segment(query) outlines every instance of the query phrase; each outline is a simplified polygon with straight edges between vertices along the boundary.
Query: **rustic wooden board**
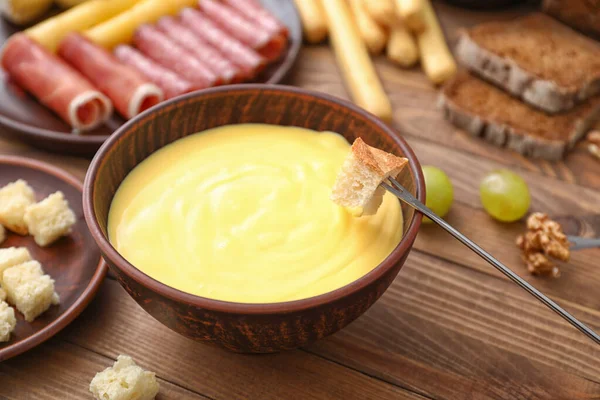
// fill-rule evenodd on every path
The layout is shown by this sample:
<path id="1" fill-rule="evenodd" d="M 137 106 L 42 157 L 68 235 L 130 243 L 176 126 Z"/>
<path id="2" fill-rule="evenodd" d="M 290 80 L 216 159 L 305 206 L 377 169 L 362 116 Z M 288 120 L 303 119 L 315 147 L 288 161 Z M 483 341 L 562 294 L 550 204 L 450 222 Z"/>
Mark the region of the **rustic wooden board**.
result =
<path id="1" fill-rule="evenodd" d="M 360 399 L 394 398 L 419 399 L 600 399 L 600 349 L 439 229 L 429 226 L 422 229 L 404 269 L 386 294 L 366 314 L 335 336 L 294 352 L 256 357 L 231 354 L 189 341 L 159 324 L 132 301 L 114 280 L 107 280 L 89 309 L 54 340 L 29 353 L 0 364 L 0 398 L 86 398 L 89 380 L 121 353 L 131 355 L 144 366 L 157 372 L 162 384 L 161 398 Z M 524 223 L 500 224 L 489 218 L 479 205 L 478 182 L 485 173 L 504 166 L 520 172 L 531 186 L 534 209 L 562 217 L 571 233 L 600 234 L 600 164 L 579 147 L 563 162 L 534 161 L 471 138 L 449 125 L 435 108 L 437 93 L 418 69 L 404 71 L 381 59 L 376 64 L 395 107 L 395 126 L 405 136 L 424 164 L 433 164 L 447 171 L 456 187 L 456 202 L 447 219 L 595 329 L 600 331 L 600 249 L 577 252 L 569 264 L 562 266 L 563 275 L 558 281 L 527 276 L 513 242 Z M 325 46 L 306 47 L 288 83 L 347 97 L 330 49 Z M 491 13 L 469 12 L 438 4 L 448 36 L 452 41 L 458 28 L 479 21 L 514 17 L 530 7 Z M 83 179 L 88 160 L 51 155 L 14 142 L 0 140 L 0 154 L 25 155 L 50 162 Z"/>

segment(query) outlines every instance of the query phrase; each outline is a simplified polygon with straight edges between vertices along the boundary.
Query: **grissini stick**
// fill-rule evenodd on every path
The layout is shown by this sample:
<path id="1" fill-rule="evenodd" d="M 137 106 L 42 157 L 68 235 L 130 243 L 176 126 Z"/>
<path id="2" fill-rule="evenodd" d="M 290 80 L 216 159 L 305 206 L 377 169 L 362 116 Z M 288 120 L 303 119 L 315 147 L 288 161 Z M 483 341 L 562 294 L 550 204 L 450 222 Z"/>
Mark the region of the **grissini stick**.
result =
<path id="1" fill-rule="evenodd" d="M 349 0 L 350 7 L 360 34 L 371 54 L 378 54 L 382 52 L 386 45 L 388 39 L 388 35 L 385 28 L 384 28 L 377 23 L 366 10 L 365 7 L 364 0 Z"/>
<path id="2" fill-rule="evenodd" d="M 366 10 L 373 19 L 379 24 L 386 27 L 390 27 L 397 22 L 397 16 L 395 7 L 394 0 L 363 0 L 364 4 Z"/>
<path id="3" fill-rule="evenodd" d="M 322 6 L 321 0 L 295 0 L 295 4 L 300 16 L 302 22 L 305 40 L 311 43 L 319 43 L 326 39 L 328 31 L 327 27 L 327 23 Z"/>
<path id="4" fill-rule="evenodd" d="M 397 14 L 401 20 L 405 23 L 406 27 L 412 31 L 418 33 L 423 31 L 426 29 L 424 0 L 395 0 Z"/>
<path id="5" fill-rule="evenodd" d="M 417 41 L 424 70 L 429 79 L 435 84 L 441 84 L 456 73 L 457 66 L 453 56 L 449 49 L 435 12 L 431 4 L 430 0 L 423 0 L 424 6 L 426 29 L 417 35 Z"/>
<path id="6" fill-rule="evenodd" d="M 369 55 L 367 47 L 361 37 L 355 24 L 349 7 L 345 0 L 326 0 L 323 4 L 328 23 L 330 40 L 340 69 L 352 98 L 356 104 L 387 122 L 392 120 L 392 107 L 380 81 Z"/>
<path id="7" fill-rule="evenodd" d="M 388 58 L 403 67 L 412 67 L 419 61 L 419 53 L 415 39 L 406 27 L 402 23 L 397 23 L 391 30 L 389 41 L 388 41 L 386 53 Z"/>

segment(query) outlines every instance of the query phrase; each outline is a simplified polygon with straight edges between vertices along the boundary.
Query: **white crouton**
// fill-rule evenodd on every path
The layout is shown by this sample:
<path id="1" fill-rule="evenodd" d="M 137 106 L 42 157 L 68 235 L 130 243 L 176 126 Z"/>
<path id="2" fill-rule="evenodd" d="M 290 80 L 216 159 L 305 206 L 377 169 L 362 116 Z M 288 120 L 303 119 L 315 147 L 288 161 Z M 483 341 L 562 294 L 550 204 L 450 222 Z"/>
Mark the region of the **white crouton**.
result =
<path id="1" fill-rule="evenodd" d="M 24 216 L 26 208 L 35 202 L 35 194 L 32 188 L 23 180 L 19 180 L 9 184 L 0 189 L 0 224 L 9 230 L 21 235 L 28 235 L 27 225 L 24 220 Z"/>
<path id="2" fill-rule="evenodd" d="M 153 400 L 159 391 L 159 384 L 156 379 L 155 373 L 146 371 L 139 367 L 129 356 L 119 355 L 113 366 L 108 368 L 101 372 L 97 373 L 91 382 L 89 390 L 97 400 Z"/>
<path id="3" fill-rule="evenodd" d="M 16 321 L 14 309 L 5 302 L 0 300 L 0 342 L 5 342 L 9 340 L 11 334 L 14 330 L 16 325 Z"/>
<path id="4" fill-rule="evenodd" d="M 357 216 L 375 213 L 381 204 L 385 190 L 378 186 L 389 177 L 395 178 L 407 164 L 407 159 L 390 154 L 368 145 L 359 137 L 352 145 L 351 150 L 338 175 L 332 191 L 331 200 L 337 204 L 346 208 Z"/>
<path id="5" fill-rule="evenodd" d="M 0 249 L 0 283 L 2 283 L 3 272 L 8 268 L 24 263 L 28 261 L 32 260 L 31 255 L 27 248 L 23 247 L 12 247 L 10 248 Z"/>
<path id="6" fill-rule="evenodd" d="M 59 303 L 59 296 L 54 290 L 54 280 L 49 276 L 44 274 L 40 263 L 36 261 L 28 261 L 28 262 L 6 269 L 3 274 L 3 287 L 7 294 L 7 301 L 13 305 L 23 314 L 26 321 L 31 322 L 38 316 L 47 310 L 51 305 L 55 305 Z"/>
<path id="7" fill-rule="evenodd" d="M 6 231 L 3 225 L 0 225 L 0 244 L 2 244 L 6 239 Z"/>
<path id="8" fill-rule="evenodd" d="M 30 233 L 38 245 L 44 247 L 51 244 L 61 237 L 70 234 L 72 226 L 76 223 L 76 218 L 67 201 L 66 201 L 62 192 L 58 191 L 38 203 L 28 206 L 25 213 L 24 218 Z"/>
<path id="9" fill-rule="evenodd" d="M 0 301 L 5 301 L 7 296 L 5 291 L 3 290 L 5 289 L 0 288 Z"/>

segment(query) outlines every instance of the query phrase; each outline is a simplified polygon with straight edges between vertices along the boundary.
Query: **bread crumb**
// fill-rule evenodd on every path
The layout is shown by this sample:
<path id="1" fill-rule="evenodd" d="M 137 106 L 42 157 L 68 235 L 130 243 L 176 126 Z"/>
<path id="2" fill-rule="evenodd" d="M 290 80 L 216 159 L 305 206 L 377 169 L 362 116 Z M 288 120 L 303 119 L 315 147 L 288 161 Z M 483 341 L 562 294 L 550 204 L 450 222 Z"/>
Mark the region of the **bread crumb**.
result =
<path id="1" fill-rule="evenodd" d="M 14 330 L 16 325 L 16 321 L 14 309 L 5 302 L 0 300 L 0 342 L 5 342 L 9 340 L 11 334 Z"/>
<path id="2" fill-rule="evenodd" d="M 0 224 L 9 230 L 21 235 L 28 235 L 28 230 L 27 225 L 24 220 L 25 211 L 27 207 L 35 202 L 35 193 L 25 180 L 18 180 L 9 184 L 0 189 Z"/>
<path id="3" fill-rule="evenodd" d="M 34 237 L 35 242 L 42 247 L 48 246 L 61 237 L 71 233 L 71 229 L 76 221 L 75 215 L 71 209 L 62 192 L 58 191 L 38 203 L 28 206 L 24 215 L 24 220 L 30 232 Z"/>
<path id="4" fill-rule="evenodd" d="M 48 310 L 50 306 L 59 304 L 60 300 L 58 295 L 54 289 L 54 281 L 49 275 L 45 275 L 39 262 L 35 261 L 29 261 L 22 264 L 6 269 L 3 274 L 3 287 L 7 294 L 8 302 L 12 304 L 23 314 L 26 321 L 31 322 L 41 314 Z"/>
<path id="5" fill-rule="evenodd" d="M 0 225 L 0 244 L 2 244 L 6 239 L 6 231 L 3 225 Z"/>
<path id="6" fill-rule="evenodd" d="M 357 138 L 353 144 L 351 150 L 338 175 L 330 199 L 341 206 L 346 208 L 349 213 L 355 216 L 374 214 L 381 204 L 385 190 L 378 186 L 389 177 L 395 178 L 407 164 L 407 159 L 396 156 L 367 145 L 361 138 Z"/>
<path id="7" fill-rule="evenodd" d="M 89 390 L 97 400 L 153 400 L 159 391 L 159 384 L 156 379 L 155 373 L 146 371 L 137 365 L 131 357 L 124 355 L 119 355 L 114 365 L 96 374 L 90 384 Z"/>
<path id="8" fill-rule="evenodd" d="M 0 283 L 2 283 L 3 272 L 8 268 L 24 263 L 28 261 L 32 260 L 31 255 L 27 248 L 23 247 L 12 247 L 10 248 L 0 249 Z"/>

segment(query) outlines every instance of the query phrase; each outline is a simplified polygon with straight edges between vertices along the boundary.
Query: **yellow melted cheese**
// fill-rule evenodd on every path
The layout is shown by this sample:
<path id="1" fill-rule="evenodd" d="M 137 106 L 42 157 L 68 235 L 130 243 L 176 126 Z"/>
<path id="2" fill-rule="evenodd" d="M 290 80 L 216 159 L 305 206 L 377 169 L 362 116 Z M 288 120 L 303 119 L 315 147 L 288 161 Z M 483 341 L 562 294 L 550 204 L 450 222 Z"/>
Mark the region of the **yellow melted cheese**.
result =
<path id="1" fill-rule="evenodd" d="M 332 133 L 321 133 L 299 128 L 252 124 L 219 127 L 181 139 L 158 151 L 145 160 L 127 176 L 114 197 L 109 216 L 109 237 L 116 249 L 131 263 L 149 276 L 176 289 L 208 298 L 246 303 L 270 303 L 307 298 L 337 289 L 362 277 L 386 258 L 402 238 L 402 215 L 398 199 L 386 193 L 382 206 L 375 215 L 356 218 L 329 199 L 333 184 L 350 147 L 342 136 Z"/>

